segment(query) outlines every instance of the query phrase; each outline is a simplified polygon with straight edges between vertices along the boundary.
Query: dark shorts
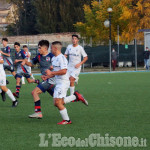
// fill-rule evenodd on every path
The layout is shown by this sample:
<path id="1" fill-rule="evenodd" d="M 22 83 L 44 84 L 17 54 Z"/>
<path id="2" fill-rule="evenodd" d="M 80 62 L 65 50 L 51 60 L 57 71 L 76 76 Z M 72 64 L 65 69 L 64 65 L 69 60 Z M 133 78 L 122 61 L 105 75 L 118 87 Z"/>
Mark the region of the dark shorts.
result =
<path id="1" fill-rule="evenodd" d="M 55 85 L 49 83 L 47 79 L 46 81 L 42 81 L 37 87 L 43 92 L 45 93 L 46 91 L 52 96 L 53 96 L 54 90 Z"/>
<path id="2" fill-rule="evenodd" d="M 22 76 L 23 76 L 28 79 L 29 77 L 30 79 L 30 74 L 28 73 L 17 73 L 16 76 L 16 78 L 22 78 Z"/>
<path id="3" fill-rule="evenodd" d="M 14 72 L 14 66 L 13 65 L 5 66 L 4 64 L 4 70 L 6 70 L 6 69 L 11 72 Z"/>

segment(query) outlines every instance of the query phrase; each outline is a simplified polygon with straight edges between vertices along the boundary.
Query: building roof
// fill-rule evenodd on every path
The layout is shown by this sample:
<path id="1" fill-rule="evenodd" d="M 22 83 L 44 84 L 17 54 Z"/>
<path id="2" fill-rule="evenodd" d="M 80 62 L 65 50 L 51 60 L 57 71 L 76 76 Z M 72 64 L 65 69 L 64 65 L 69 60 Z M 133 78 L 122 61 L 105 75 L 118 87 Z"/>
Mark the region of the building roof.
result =
<path id="1" fill-rule="evenodd" d="M 0 0 L 0 10 L 8 10 L 10 8 L 11 4 L 7 3 L 6 0 Z"/>

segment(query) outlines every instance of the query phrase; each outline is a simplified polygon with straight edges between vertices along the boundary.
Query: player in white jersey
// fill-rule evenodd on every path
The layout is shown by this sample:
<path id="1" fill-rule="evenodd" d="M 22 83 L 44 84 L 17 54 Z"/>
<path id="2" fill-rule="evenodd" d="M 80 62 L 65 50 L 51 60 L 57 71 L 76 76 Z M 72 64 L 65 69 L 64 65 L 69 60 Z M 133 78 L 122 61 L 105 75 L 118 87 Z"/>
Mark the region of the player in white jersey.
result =
<path id="1" fill-rule="evenodd" d="M 72 35 L 72 43 L 74 44 L 68 45 L 68 46 L 66 50 L 64 56 L 65 54 L 65 57 L 69 56 L 68 72 L 69 76 L 70 84 L 70 95 L 72 95 L 74 93 L 75 89 L 75 82 L 78 82 L 78 77 L 80 73 L 82 64 L 84 64 L 88 59 L 88 57 L 85 51 L 81 45 L 80 47 L 79 43 L 78 45 L 79 39 L 78 35 Z M 83 59 L 81 62 L 81 58 L 83 55 Z"/>
<path id="2" fill-rule="evenodd" d="M 61 42 L 57 41 L 55 41 L 54 43 L 53 41 L 51 48 L 53 53 L 55 57 L 52 58 L 52 65 L 53 71 L 47 70 L 46 71 L 46 77 L 45 75 L 41 78 L 44 80 L 48 80 L 46 79 L 51 78 L 55 76 L 56 81 L 56 85 L 55 85 L 53 97 L 54 99 L 54 105 L 58 108 L 63 119 L 64 120 L 58 123 L 60 125 L 66 124 L 70 124 L 72 123 L 68 115 L 67 110 L 64 105 L 65 104 L 75 100 L 76 101 L 81 101 L 85 104 L 88 105 L 88 103 L 79 92 L 76 91 L 73 95 L 66 97 L 67 91 L 69 87 L 70 83 L 68 74 L 67 73 L 67 66 L 68 62 L 64 55 L 61 52 L 62 45 Z"/>
<path id="3" fill-rule="evenodd" d="M 26 53 L 26 56 L 28 60 L 28 62 L 30 62 L 31 54 L 31 52 L 29 51 L 27 46 L 25 45 L 23 45 L 23 49 Z M 32 78 L 33 79 L 35 79 L 32 73 L 31 72 L 31 67 L 29 67 L 29 71 L 30 75 Z M 23 76 L 22 79 L 22 84 L 25 84 L 25 80 Z"/>
<path id="4" fill-rule="evenodd" d="M 15 98 L 12 93 L 6 86 L 6 76 L 3 66 L 4 61 L 2 55 L 1 57 L 1 52 L 0 54 L 0 92 L 1 94 L 2 90 L 6 93 L 13 102 L 12 105 L 12 107 L 16 107 L 18 104 L 18 102 Z"/>

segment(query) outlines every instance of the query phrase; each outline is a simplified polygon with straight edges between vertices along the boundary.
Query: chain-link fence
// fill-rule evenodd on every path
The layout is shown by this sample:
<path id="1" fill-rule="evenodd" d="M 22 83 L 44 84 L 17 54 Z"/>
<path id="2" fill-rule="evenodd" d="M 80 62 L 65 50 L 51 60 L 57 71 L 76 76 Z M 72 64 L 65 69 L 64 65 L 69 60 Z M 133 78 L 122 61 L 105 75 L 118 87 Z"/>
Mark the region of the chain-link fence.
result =
<path id="1" fill-rule="evenodd" d="M 118 45 L 112 46 L 112 48 L 114 48 L 117 54 L 117 61 L 115 71 L 127 71 L 142 70 L 146 70 L 146 68 L 144 68 L 144 59 L 143 55 L 144 49 L 144 45 L 136 45 L 136 43 L 132 45 Z M 84 46 L 84 43 L 81 44 L 84 48 L 86 52 L 88 55 L 88 60 L 82 67 L 82 71 L 89 72 L 97 71 L 99 72 L 104 71 L 110 71 L 109 54 L 109 46 L 102 45 L 94 47 L 86 46 Z M 38 45 L 36 44 L 32 44 L 26 43 L 28 44 L 21 44 L 21 48 L 23 45 L 27 45 L 31 54 L 31 58 L 35 57 L 38 53 Z M 9 45 L 11 48 L 11 56 L 14 61 L 15 54 L 15 51 L 13 47 L 13 44 L 9 44 Z M 63 43 L 63 47 L 62 51 L 63 55 L 65 51 L 67 46 L 70 43 Z M 113 62 L 111 65 L 111 69 L 113 72 Z M 37 66 L 32 69 L 36 69 L 38 68 L 38 64 Z M 0 45 L 0 48 L 2 48 L 2 45 Z"/>

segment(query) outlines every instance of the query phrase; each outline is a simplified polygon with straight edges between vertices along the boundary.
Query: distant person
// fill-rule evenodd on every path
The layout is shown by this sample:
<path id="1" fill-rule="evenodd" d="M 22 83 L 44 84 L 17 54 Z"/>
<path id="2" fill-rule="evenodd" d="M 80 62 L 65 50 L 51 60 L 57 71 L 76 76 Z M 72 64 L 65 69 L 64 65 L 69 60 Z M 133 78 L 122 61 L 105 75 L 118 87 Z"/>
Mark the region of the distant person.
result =
<path id="1" fill-rule="evenodd" d="M 88 59 L 88 57 L 83 47 L 79 45 L 79 39 L 78 35 L 72 35 L 72 44 L 68 46 L 65 52 L 64 56 L 67 57 L 67 56 L 69 57 L 68 70 L 69 77 L 70 83 L 70 95 L 73 95 L 75 91 L 75 82 L 78 83 L 78 81 L 79 77 L 78 77 L 80 73 L 82 64 L 84 64 Z M 83 60 L 81 61 L 82 56 L 83 56 Z"/>
<path id="2" fill-rule="evenodd" d="M 26 53 L 26 56 L 28 60 L 28 62 L 30 62 L 31 54 L 31 53 L 26 45 L 25 46 L 24 44 L 23 49 Z M 29 65 L 29 70 L 30 76 L 33 78 L 31 79 L 35 79 L 32 73 L 31 72 L 31 67 Z M 23 76 L 22 79 L 22 84 L 25 84 L 25 80 Z"/>
<path id="3" fill-rule="evenodd" d="M 10 71 L 12 75 L 16 78 L 16 74 L 14 70 L 13 62 L 11 56 L 11 51 L 9 46 L 8 45 L 8 39 L 7 38 L 3 38 L 2 40 L 3 48 L 1 52 L 0 50 L 1 55 L 2 54 L 4 61 L 4 65 L 3 63 L 4 67 L 4 70 L 6 70 L 6 69 Z"/>
<path id="4" fill-rule="evenodd" d="M 144 54 L 144 68 L 146 68 L 146 70 L 149 70 L 149 57 L 150 51 L 148 47 L 146 47 L 146 48 L 143 54 Z"/>
<path id="5" fill-rule="evenodd" d="M 118 55 L 114 48 L 113 47 L 111 56 L 112 58 L 112 62 L 113 70 L 114 72 L 116 67 L 117 61 L 117 59 Z"/>

